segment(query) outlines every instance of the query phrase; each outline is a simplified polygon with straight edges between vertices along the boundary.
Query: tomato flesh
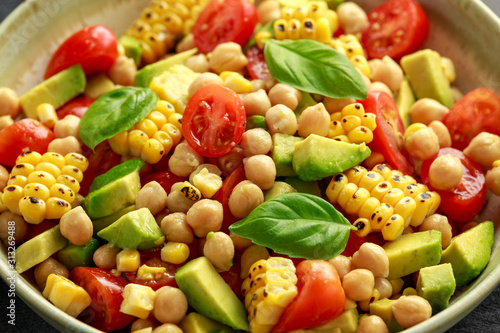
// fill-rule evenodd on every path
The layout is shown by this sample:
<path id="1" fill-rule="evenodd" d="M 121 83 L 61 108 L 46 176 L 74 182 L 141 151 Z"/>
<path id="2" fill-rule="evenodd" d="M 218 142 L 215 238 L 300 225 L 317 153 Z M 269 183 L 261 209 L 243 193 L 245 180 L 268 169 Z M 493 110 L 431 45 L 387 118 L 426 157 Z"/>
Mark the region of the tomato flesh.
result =
<path id="1" fill-rule="evenodd" d="M 57 110 L 58 119 L 62 119 L 68 115 L 74 115 L 80 118 L 82 117 L 95 100 L 95 99 L 87 97 L 79 97 L 67 103 Z"/>
<path id="2" fill-rule="evenodd" d="M 121 156 L 113 151 L 107 141 L 105 141 L 96 146 L 94 151 L 84 145 L 82 146 L 83 154 L 89 161 L 89 165 L 87 169 L 83 174 L 84 176 L 82 181 L 80 184 L 80 189 L 79 193 L 85 196 L 88 194 L 88 191 L 94 179 L 98 176 L 106 172 L 116 165 L 120 164 L 121 160 Z"/>
<path id="3" fill-rule="evenodd" d="M 246 177 L 243 165 L 239 165 L 226 179 L 224 179 L 222 187 L 216 193 L 211 199 L 216 200 L 222 204 L 223 208 L 223 221 L 221 231 L 229 233 L 229 226 L 239 220 L 234 217 L 230 211 L 228 204 L 229 198 L 233 190 L 237 184 L 246 179 Z"/>
<path id="4" fill-rule="evenodd" d="M 251 77 L 255 79 L 267 80 L 270 74 L 269 69 L 265 60 L 264 54 L 262 50 L 256 46 L 252 46 L 246 53 L 247 61 L 247 68 Z"/>

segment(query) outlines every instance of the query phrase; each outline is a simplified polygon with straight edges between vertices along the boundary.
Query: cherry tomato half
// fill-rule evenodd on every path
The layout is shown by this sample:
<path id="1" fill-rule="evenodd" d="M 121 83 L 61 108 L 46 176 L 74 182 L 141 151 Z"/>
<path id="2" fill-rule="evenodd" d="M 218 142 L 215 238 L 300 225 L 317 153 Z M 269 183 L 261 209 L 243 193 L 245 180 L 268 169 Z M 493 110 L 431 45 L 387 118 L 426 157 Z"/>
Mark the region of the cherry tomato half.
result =
<path id="1" fill-rule="evenodd" d="M 374 243 L 378 245 L 382 246 L 384 242 L 382 238 L 380 237 L 380 233 L 371 233 L 366 236 L 362 237 L 357 235 L 354 231 L 351 231 L 349 237 L 348 241 L 344 250 L 341 254 L 348 257 L 352 256 L 356 251 L 358 251 L 361 245 L 366 242 Z"/>
<path id="2" fill-rule="evenodd" d="M 106 27 L 101 25 L 97 25 L 82 29 L 71 36 L 61 44 L 52 57 L 47 67 L 44 77 L 46 79 L 63 70 L 75 64 L 80 64 L 87 75 L 99 72 L 106 71 L 111 68 L 118 56 L 118 44 L 117 39 L 114 33 Z"/>
<path id="3" fill-rule="evenodd" d="M 245 130 L 246 116 L 245 109 L 242 100 L 235 92 L 231 90 L 216 84 L 210 84 L 199 89 L 191 98 L 186 106 L 183 116 L 182 123 L 182 132 L 188 144 L 197 152 L 203 156 L 210 157 L 218 157 L 226 154 L 236 147 L 240 140 Z"/>
<path id="4" fill-rule="evenodd" d="M 123 278 L 112 275 L 109 271 L 93 267 L 75 267 L 70 274 L 70 279 L 88 292 L 92 300 L 91 306 L 79 316 L 79 319 L 98 329 L 108 332 L 124 328 L 136 318 L 120 312 L 120 307 L 123 300 L 122 294 L 127 281 Z"/>
<path id="5" fill-rule="evenodd" d="M 414 170 L 413 166 L 405 156 L 401 152 L 398 147 L 401 145 L 404 128 L 403 123 L 393 99 L 387 93 L 381 92 L 369 92 L 367 98 L 363 101 L 358 101 L 363 105 L 366 112 L 374 113 L 376 116 L 376 122 L 377 126 L 373 133 L 374 139 L 369 145 L 370 149 L 375 152 L 381 153 L 389 164 L 402 172 L 406 175 L 413 175 Z"/>
<path id="6" fill-rule="evenodd" d="M 429 21 L 424 11 L 417 1 L 413 0 L 391 0 L 381 4 L 368 14 L 369 25 L 362 35 L 362 43 L 366 51 L 369 58 L 381 58 L 387 55 L 396 59 L 413 52 L 422 46 L 429 34 Z"/>
<path id="7" fill-rule="evenodd" d="M 218 45 L 227 42 L 235 42 L 242 46 L 249 40 L 252 35 L 258 20 L 258 14 L 255 6 L 247 0 L 212 0 L 200 14 L 193 28 L 193 35 L 196 46 L 202 53 L 209 53 Z"/>
<path id="8" fill-rule="evenodd" d="M 93 103 L 96 100 L 85 96 L 74 99 L 67 103 L 57 110 L 58 119 L 62 119 L 68 115 L 74 115 L 81 118 L 83 115 Z"/>
<path id="9" fill-rule="evenodd" d="M 95 150 L 93 151 L 85 145 L 82 146 L 83 154 L 89 161 L 89 165 L 87 169 L 84 173 L 83 181 L 80 184 L 81 187 L 79 193 L 85 196 L 88 194 L 88 191 L 94 179 L 98 176 L 106 172 L 121 162 L 121 156 L 113 151 L 106 140 L 95 147 Z"/>
<path id="10" fill-rule="evenodd" d="M 270 75 L 269 71 L 264 55 L 263 50 L 256 46 L 252 46 L 254 47 L 249 48 L 246 54 L 247 60 L 247 68 L 250 75 L 253 79 L 260 79 L 265 81 Z"/>
<path id="11" fill-rule="evenodd" d="M 486 88 L 478 88 L 468 93 L 456 103 L 444 117 L 443 122 L 447 127 L 450 133 L 452 140 L 452 146 L 457 149 L 461 150 L 465 149 L 473 138 L 482 131 L 500 135 L 500 124 L 496 121 L 492 121 L 500 118 L 500 97 L 493 91 Z"/>
<path id="12" fill-rule="evenodd" d="M 440 209 L 452 220 L 460 222 L 470 222 L 480 211 L 484 205 L 485 201 L 486 188 L 484 175 L 480 166 L 471 159 L 458 150 L 453 148 L 442 148 L 435 157 L 424 161 L 421 167 L 421 177 L 424 184 L 432 188 L 428 175 L 430 166 L 437 157 L 449 154 L 460 159 L 463 166 L 463 176 L 461 181 L 455 189 L 449 191 L 435 190 L 440 194 L 441 200 Z"/>
<path id="13" fill-rule="evenodd" d="M 276 326 L 273 328 L 272 333 L 282 333 L 316 326 L 321 324 L 338 316 L 344 309 L 346 298 L 339 276 L 336 270 L 329 262 L 322 260 L 304 260 L 296 267 L 298 294 L 290 304 L 285 309 Z"/>
<path id="14" fill-rule="evenodd" d="M 18 156 L 27 151 L 35 151 L 42 154 L 46 153 L 49 144 L 55 137 L 51 129 L 50 129 L 34 119 L 25 118 L 7 127 L 0 131 L 0 164 L 7 166 L 14 166 Z"/>

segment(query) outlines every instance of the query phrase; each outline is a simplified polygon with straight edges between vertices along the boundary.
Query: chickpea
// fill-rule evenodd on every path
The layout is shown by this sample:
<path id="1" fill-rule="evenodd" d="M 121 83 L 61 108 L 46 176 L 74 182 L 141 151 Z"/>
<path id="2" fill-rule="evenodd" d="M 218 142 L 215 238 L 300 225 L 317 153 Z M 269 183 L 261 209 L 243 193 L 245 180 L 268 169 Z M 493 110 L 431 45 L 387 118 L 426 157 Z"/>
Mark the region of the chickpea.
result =
<path id="1" fill-rule="evenodd" d="M 244 154 L 243 149 L 239 147 L 235 147 L 233 150 L 226 154 L 217 158 L 217 163 L 221 171 L 227 175 L 231 173 L 239 166 L 243 164 Z"/>
<path id="2" fill-rule="evenodd" d="M 97 267 L 104 269 L 111 269 L 116 267 L 116 258 L 120 250 L 119 248 L 110 243 L 108 243 L 101 246 L 94 252 L 93 256 L 93 260 Z"/>
<path id="3" fill-rule="evenodd" d="M 346 34 L 353 34 L 360 33 L 366 30 L 368 26 L 368 19 L 367 15 L 363 9 L 358 5 L 352 2 L 345 2 L 340 4 L 337 8 L 337 12 L 340 26 Z"/>
<path id="4" fill-rule="evenodd" d="M 172 213 L 164 217 L 161 221 L 161 229 L 164 234 L 167 241 L 183 243 L 187 244 L 191 244 L 194 239 L 194 235 L 193 231 L 190 226 L 187 222 L 187 214 L 180 212 L 175 212 L 177 213 Z"/>
<path id="5" fill-rule="evenodd" d="M 298 120 L 298 132 L 300 136 L 305 138 L 311 134 L 315 134 L 321 136 L 326 137 L 330 129 L 330 116 L 324 107 L 323 103 L 319 103 L 315 105 L 308 107 L 304 110 L 302 112 Z"/>
<path id="6" fill-rule="evenodd" d="M 391 297 L 392 295 L 393 290 L 392 285 L 389 280 L 383 277 L 376 277 L 375 279 L 375 283 L 374 288 L 378 290 L 380 294 L 380 299 L 387 298 Z"/>
<path id="7" fill-rule="evenodd" d="M 423 128 L 413 133 L 405 142 L 405 147 L 409 154 L 416 159 L 425 160 L 430 158 L 434 155 L 439 151 L 439 141 L 437 136 L 432 129 L 428 128 Z"/>
<path id="8" fill-rule="evenodd" d="M 8 127 L 14 124 L 14 120 L 8 115 L 4 115 L 6 116 L 0 116 L 0 130 L 4 130 L 3 129 Z"/>
<path id="9" fill-rule="evenodd" d="M 376 315 L 363 315 L 359 321 L 359 324 L 356 333 L 389 333 L 387 325 L 382 318 Z"/>
<path id="10" fill-rule="evenodd" d="M 241 219 L 245 217 L 255 208 L 259 205 L 264 202 L 264 195 L 262 189 L 252 182 L 248 180 L 245 180 L 236 185 L 231 194 L 228 201 L 228 205 L 230 210 L 234 217 Z"/>
<path id="11" fill-rule="evenodd" d="M 80 118 L 76 116 L 72 115 L 68 115 L 55 123 L 54 128 L 54 134 L 56 138 L 62 138 L 70 136 L 79 137 L 79 128 Z"/>
<path id="12" fill-rule="evenodd" d="M 153 215 L 154 215 L 163 210 L 166 206 L 167 198 L 167 194 L 163 187 L 159 183 L 155 181 L 151 181 L 143 186 L 138 193 L 135 200 L 135 205 L 136 209 L 144 208 L 148 208 Z"/>
<path id="13" fill-rule="evenodd" d="M 264 155 L 268 153 L 271 149 L 273 144 L 271 135 L 265 129 L 259 128 L 255 128 L 244 132 L 244 133 L 240 142 L 241 148 L 243 149 L 245 156 Z"/>
<path id="14" fill-rule="evenodd" d="M 500 167 L 494 167 L 486 173 L 486 185 L 489 190 L 495 194 L 495 195 L 500 196 Z"/>
<path id="15" fill-rule="evenodd" d="M 354 301 L 360 301 L 369 299 L 371 296 L 374 288 L 375 280 L 373 273 L 369 270 L 365 269 L 354 269 L 345 275 L 342 281 L 343 288 L 346 294 L 346 297 Z"/>
<path id="16" fill-rule="evenodd" d="M 9 177 L 9 172 L 4 166 L 0 165 L 0 191 L 1 193 L 7 184 Z"/>
<path id="17" fill-rule="evenodd" d="M 22 216 L 12 213 L 8 209 L 0 213 L 0 239 L 7 245 L 9 236 L 12 236 L 12 227 L 16 228 L 13 235 L 16 243 L 22 242 L 26 237 L 28 233 L 28 225 Z"/>
<path id="18" fill-rule="evenodd" d="M 188 89 L 188 92 L 189 96 L 193 96 L 200 88 L 210 84 L 214 84 L 223 85 L 223 81 L 219 76 L 219 75 L 209 72 L 205 72 L 196 76 L 196 77 L 190 85 Z"/>
<path id="19" fill-rule="evenodd" d="M 207 73 L 209 70 L 209 64 L 207 59 L 205 55 L 203 54 L 197 54 L 199 55 L 194 55 L 185 60 L 184 65 L 189 68 L 195 72 L 200 73 Z"/>
<path id="20" fill-rule="evenodd" d="M 261 89 L 265 91 L 263 92 L 266 92 L 266 96 L 267 96 L 267 92 L 265 90 L 265 81 L 260 79 L 255 79 L 251 81 L 252 85 L 252 92 L 256 92 Z M 247 110 L 247 114 L 248 116 L 248 112 Z"/>
<path id="21" fill-rule="evenodd" d="M 276 175 L 276 166 L 273 160 L 270 156 L 266 155 L 255 155 L 248 158 L 244 161 L 245 174 L 247 179 L 252 182 L 258 186 L 263 190 L 269 189 L 273 186 Z"/>
<path id="22" fill-rule="evenodd" d="M 153 315 L 159 322 L 164 323 L 168 323 L 177 324 L 186 314 L 188 306 L 187 300 L 183 292 L 178 288 L 167 286 L 165 286 L 158 289 L 156 293 L 153 311 Z"/>
<path id="23" fill-rule="evenodd" d="M 441 121 L 437 121 L 435 120 L 428 124 L 428 127 L 432 128 L 438 138 L 440 148 L 451 147 L 451 137 L 448 129 Z"/>
<path id="24" fill-rule="evenodd" d="M 352 270 L 352 264 L 351 260 L 347 257 L 342 255 L 337 255 L 337 256 L 328 260 L 335 268 L 341 280 L 343 280 L 344 276 Z"/>
<path id="25" fill-rule="evenodd" d="M 130 332 L 132 333 L 139 330 L 147 328 L 152 328 L 153 330 L 156 326 L 156 325 L 155 321 L 149 318 L 145 319 L 140 319 L 140 318 L 136 320 L 131 324 Z"/>
<path id="26" fill-rule="evenodd" d="M 67 278 L 69 277 L 69 271 L 66 266 L 61 263 L 55 259 L 51 257 L 37 265 L 35 269 L 34 274 L 35 280 L 38 286 L 41 290 L 45 290 L 46 281 L 47 277 L 51 274 L 57 274 L 63 276 Z"/>
<path id="27" fill-rule="evenodd" d="M 170 212 L 182 212 L 186 213 L 192 206 L 196 202 L 186 197 L 185 193 L 181 192 L 185 185 L 185 182 L 179 182 L 173 184 L 170 192 L 167 197 L 166 205 Z"/>
<path id="28" fill-rule="evenodd" d="M 0 87 L 0 116 L 8 115 L 13 119 L 17 118 L 21 111 L 21 107 L 20 104 L 19 99 L 15 91 L 9 88 L 5 87 Z"/>
<path id="29" fill-rule="evenodd" d="M 279 105 L 277 104 L 282 104 L 293 110 L 297 107 L 302 97 L 301 92 L 298 90 L 286 84 L 278 83 L 272 87 L 269 91 L 268 96 L 272 106 Z"/>
<path id="30" fill-rule="evenodd" d="M 230 231 L 229 236 L 233 243 L 234 248 L 239 251 L 243 251 L 253 244 L 253 242 L 249 239 L 238 236 L 231 232 Z"/>
<path id="31" fill-rule="evenodd" d="M 486 132 L 482 132 L 474 137 L 468 146 L 464 149 L 463 153 L 472 159 L 481 166 L 484 170 L 488 170 L 492 165 L 494 161 L 500 159 L 500 136 Z"/>
<path id="32" fill-rule="evenodd" d="M 361 76 L 364 82 L 367 89 L 367 91 L 371 91 L 372 81 L 358 68 L 356 68 L 356 69 Z M 376 86 L 375 87 L 374 91 L 380 91 L 380 89 L 385 89 L 382 91 L 390 91 L 390 90 L 385 84 L 381 84 L 383 85 L 381 88 Z M 393 97 L 392 92 L 389 94 L 392 98 Z"/>
<path id="33" fill-rule="evenodd" d="M 232 71 L 237 72 L 243 69 L 247 65 L 247 60 L 244 54 L 240 45 L 236 43 L 232 42 L 228 42 L 220 44 L 212 51 L 209 61 L 209 65 L 211 69 L 215 72 L 219 74 L 224 71 Z"/>
<path id="34" fill-rule="evenodd" d="M 234 254 L 235 250 L 232 240 L 229 235 L 223 232 L 209 232 L 206 238 L 206 241 L 203 248 L 203 254 L 213 265 L 217 271 L 222 272 L 228 271 L 231 267 L 233 263 Z"/>
<path id="35" fill-rule="evenodd" d="M 193 230 L 194 234 L 198 237 L 206 237 L 208 233 L 212 231 L 215 232 L 221 229 L 223 218 L 223 208 L 221 203 L 215 200 L 207 199 L 203 199 L 195 203 L 189 210 L 188 209 L 186 220 Z"/>
<path id="36" fill-rule="evenodd" d="M 357 101 L 353 98 L 343 98 L 339 99 L 337 98 L 325 97 L 323 101 L 325 108 L 329 114 L 332 114 L 336 112 L 340 112 L 345 106 L 355 103 Z"/>
<path id="37" fill-rule="evenodd" d="M 243 253 L 240 261 L 241 265 L 241 269 L 240 278 L 244 279 L 248 277 L 249 271 L 252 265 L 259 260 L 263 259 L 267 259 L 271 256 L 268 251 L 265 247 L 255 244 L 248 247 Z"/>
<path id="38" fill-rule="evenodd" d="M 414 295 L 408 296 L 403 296 L 398 299 L 392 306 L 393 313 L 394 317 L 399 324 L 404 328 L 408 328 L 416 325 L 430 318 L 432 314 L 432 308 L 428 301 L 420 296 Z"/>
<path id="39" fill-rule="evenodd" d="M 76 137 L 72 136 L 68 136 L 63 138 L 58 138 L 51 141 L 48 146 L 48 152 L 56 152 L 64 156 L 69 153 L 77 153 L 82 154 L 82 149 L 80 143 Z"/>
<path id="40" fill-rule="evenodd" d="M 152 333 L 183 333 L 183 331 L 176 325 L 169 323 L 165 323 L 155 328 Z"/>
<path id="41" fill-rule="evenodd" d="M 112 81 L 116 84 L 124 86 L 133 86 L 136 73 L 137 73 L 137 67 L 133 59 L 129 58 L 124 55 L 120 55 L 116 60 L 112 66 L 109 70 L 109 75 Z"/>
<path id="42" fill-rule="evenodd" d="M 442 242 L 441 240 L 443 250 L 448 247 L 451 242 L 452 236 L 452 228 L 449 222 L 447 217 L 439 214 L 434 214 L 425 218 L 421 225 L 419 227 L 419 231 L 436 230 L 440 231 L 442 238 Z"/>
<path id="43" fill-rule="evenodd" d="M 188 177 L 199 165 L 203 163 L 203 156 L 202 156 L 191 148 L 185 141 L 183 141 L 177 145 L 168 163 L 170 171 L 176 175 L 180 177 Z"/>
<path id="44" fill-rule="evenodd" d="M 370 82 L 372 83 L 368 86 L 367 84 L 368 91 L 373 92 L 371 91 L 383 92 L 387 93 L 392 99 L 394 99 L 394 95 L 390 88 L 384 83 L 382 82 L 377 81 L 373 82 Z"/>
<path id="45" fill-rule="evenodd" d="M 385 56 L 381 59 L 374 59 L 369 61 L 371 69 L 371 74 L 370 79 L 373 81 L 378 81 L 383 83 L 389 87 L 392 92 L 398 91 L 404 79 L 404 74 L 402 69 L 390 56 Z"/>
<path id="46" fill-rule="evenodd" d="M 451 190 L 457 186 L 461 181 L 463 174 L 463 167 L 461 162 L 459 158 L 447 154 L 442 156 L 437 157 L 431 164 L 429 170 L 429 180 L 432 187 L 438 190 Z"/>
<path id="47" fill-rule="evenodd" d="M 361 245 L 358 251 L 353 254 L 352 261 L 353 265 L 357 268 L 363 268 L 371 271 L 375 277 L 387 277 L 389 273 L 389 260 L 385 251 L 382 247 L 376 244 L 367 242 Z"/>
<path id="48" fill-rule="evenodd" d="M 442 121 L 445 115 L 449 112 L 448 108 L 437 101 L 433 99 L 427 98 L 423 98 L 415 102 L 410 109 L 410 114 L 412 122 L 417 123 L 422 123 L 426 125 L 430 124 L 433 121 Z"/>
<path id="49" fill-rule="evenodd" d="M 268 128 L 271 134 L 279 133 L 291 135 L 294 135 L 298 128 L 298 124 L 297 119 L 294 112 L 289 107 L 279 104 L 274 106 L 267 110 L 265 117 Z"/>
<path id="50" fill-rule="evenodd" d="M 66 238 L 73 244 L 79 246 L 84 245 L 89 242 L 92 237 L 93 233 L 93 224 L 91 220 L 87 214 L 80 205 L 72 209 L 61 217 L 59 225 L 61 234 Z"/>
<path id="51" fill-rule="evenodd" d="M 456 87 L 451 87 L 451 89 L 453 100 L 455 103 L 460 100 L 464 96 L 462 92 Z"/>
<path id="52" fill-rule="evenodd" d="M 259 23 L 264 26 L 266 24 L 281 17 L 281 14 L 279 2 L 274 0 L 263 0 L 257 7 L 258 15 L 259 19 Z"/>
<path id="53" fill-rule="evenodd" d="M 255 115 L 259 115 L 264 116 L 269 108 L 271 108 L 271 102 L 267 94 L 264 89 L 258 89 L 257 91 L 249 93 L 242 98 L 242 101 L 244 105 L 247 116 Z"/>
<path id="54" fill-rule="evenodd" d="M 194 36 L 191 32 L 183 37 L 176 46 L 176 53 L 179 53 L 190 50 L 196 47 L 194 40 Z"/>

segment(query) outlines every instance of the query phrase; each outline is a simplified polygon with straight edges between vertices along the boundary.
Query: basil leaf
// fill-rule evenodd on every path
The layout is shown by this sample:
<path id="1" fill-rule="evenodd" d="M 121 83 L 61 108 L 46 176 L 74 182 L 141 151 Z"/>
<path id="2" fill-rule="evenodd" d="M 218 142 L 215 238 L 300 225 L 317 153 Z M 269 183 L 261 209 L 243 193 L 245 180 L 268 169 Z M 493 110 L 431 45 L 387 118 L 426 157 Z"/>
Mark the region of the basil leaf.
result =
<path id="1" fill-rule="evenodd" d="M 105 140 L 110 138 L 122 131 L 127 130 L 139 121 L 145 118 L 156 106 L 158 99 L 157 95 L 150 88 L 124 87 L 112 91 L 103 95 L 93 103 L 81 119 L 79 133 L 80 139 L 89 147 L 93 150 L 97 145 Z"/>
<path id="2" fill-rule="evenodd" d="M 235 223 L 229 227 L 230 231 L 239 236 L 250 239 L 256 244 L 270 248 L 278 253 L 294 257 L 310 259 L 329 259 L 344 251 L 352 227 L 348 220 L 329 203 L 321 198 L 310 194 L 300 193 L 285 193 L 263 203 L 256 208 L 244 219 Z"/>
<path id="3" fill-rule="evenodd" d="M 315 93 L 334 98 L 348 98 L 365 99 L 367 95 L 367 88 L 361 75 L 354 67 L 347 57 L 331 47 L 319 42 L 311 40 L 286 40 L 280 41 L 271 39 L 266 42 L 264 51 L 266 62 L 272 76 L 280 82 L 310 93 Z"/>

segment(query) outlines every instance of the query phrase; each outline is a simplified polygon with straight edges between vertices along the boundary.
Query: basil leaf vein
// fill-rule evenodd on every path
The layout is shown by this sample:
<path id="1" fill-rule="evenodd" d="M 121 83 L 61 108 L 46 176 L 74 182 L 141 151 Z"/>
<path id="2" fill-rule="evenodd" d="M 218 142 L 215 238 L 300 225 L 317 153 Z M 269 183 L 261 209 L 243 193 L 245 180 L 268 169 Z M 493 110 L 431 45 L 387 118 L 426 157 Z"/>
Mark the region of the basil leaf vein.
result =
<path id="1" fill-rule="evenodd" d="M 80 122 L 79 136 L 84 143 L 92 149 L 105 140 L 110 138 L 119 133 L 130 128 L 136 123 L 146 117 L 156 106 L 158 99 L 157 95 L 150 88 L 124 87 L 104 94 L 94 102 L 83 116 Z"/>
<path id="2" fill-rule="evenodd" d="M 300 193 L 285 193 L 265 202 L 257 207 L 245 218 L 230 226 L 230 231 L 239 236 L 251 239 L 256 244 L 270 248 L 278 253 L 294 257 L 310 259 L 329 259 L 339 254 L 344 250 L 349 236 L 350 230 L 354 228 L 345 217 L 334 208 L 330 203 L 319 197 L 310 194 Z"/>

